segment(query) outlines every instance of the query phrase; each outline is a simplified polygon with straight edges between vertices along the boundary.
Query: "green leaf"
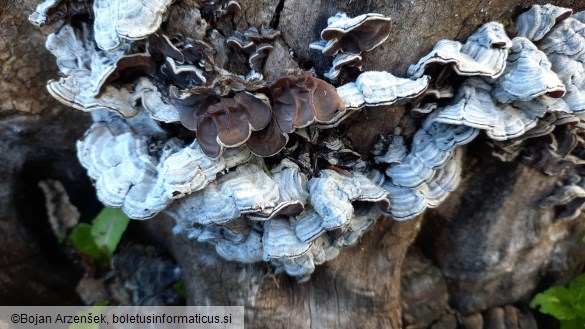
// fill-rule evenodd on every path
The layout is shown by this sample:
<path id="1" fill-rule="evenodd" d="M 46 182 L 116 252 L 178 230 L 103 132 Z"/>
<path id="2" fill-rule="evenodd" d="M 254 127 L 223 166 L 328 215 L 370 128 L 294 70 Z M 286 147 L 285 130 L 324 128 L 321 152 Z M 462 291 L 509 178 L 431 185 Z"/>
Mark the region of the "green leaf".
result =
<path id="1" fill-rule="evenodd" d="M 267 164 L 263 161 L 262 162 L 262 166 L 263 170 L 268 176 L 272 177 L 272 174 Z"/>
<path id="2" fill-rule="evenodd" d="M 579 275 L 572 280 L 569 285 L 569 289 L 579 291 L 583 291 L 585 288 L 585 273 Z"/>
<path id="3" fill-rule="evenodd" d="M 108 208 L 104 208 L 92 222 L 92 224 L 82 223 L 76 226 L 72 231 L 71 240 L 76 249 L 85 254 L 93 258 L 104 266 L 108 265 L 128 225 L 129 219 L 120 209 Z"/>
<path id="4" fill-rule="evenodd" d="M 579 317 L 572 320 L 561 320 L 560 323 L 561 324 L 560 329 L 584 329 L 585 327 L 585 318 L 583 317 Z"/>
<path id="5" fill-rule="evenodd" d="M 93 226 L 91 232 L 96 245 L 107 253 L 107 255 L 111 257 L 116 249 L 121 239 L 121 238 L 127 227 L 130 219 L 118 208 L 104 208 L 93 221 Z"/>
<path id="6" fill-rule="evenodd" d="M 574 291 L 562 286 L 553 286 L 545 291 L 536 295 L 530 304 L 530 307 L 535 308 L 540 306 L 540 312 L 551 315 L 560 320 L 571 320 L 576 318 L 578 314 L 576 309 L 573 306 L 576 298 Z"/>
<path id="7" fill-rule="evenodd" d="M 104 299 L 105 300 L 99 300 L 94 303 L 94 306 L 107 306 L 111 303 L 109 301 Z"/>
<path id="8" fill-rule="evenodd" d="M 75 247 L 78 251 L 87 255 L 91 257 L 100 262 L 107 262 L 107 258 L 103 251 L 97 245 L 92 235 L 92 226 L 86 223 L 81 223 L 74 228 L 71 235 L 71 239 Z"/>
<path id="9" fill-rule="evenodd" d="M 183 280 L 178 282 L 176 282 L 172 287 L 173 289 L 181 298 L 186 299 L 187 295 L 186 290 L 186 286 Z"/>

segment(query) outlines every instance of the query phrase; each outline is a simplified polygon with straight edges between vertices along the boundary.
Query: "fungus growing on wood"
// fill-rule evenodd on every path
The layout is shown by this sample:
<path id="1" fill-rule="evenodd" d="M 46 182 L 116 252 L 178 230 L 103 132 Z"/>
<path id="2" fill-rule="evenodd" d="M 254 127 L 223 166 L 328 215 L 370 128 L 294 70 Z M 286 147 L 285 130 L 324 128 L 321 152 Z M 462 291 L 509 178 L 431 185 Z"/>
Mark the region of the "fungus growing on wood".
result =
<path id="1" fill-rule="evenodd" d="M 513 44 L 509 52 L 506 68 L 501 76 L 497 79 L 496 86 L 494 93 L 497 100 L 503 103 L 509 103 L 513 101 L 529 101 L 539 96 L 544 95 L 555 98 L 562 97 L 565 93 L 565 87 L 558 77 L 551 69 L 551 64 L 544 53 L 540 51 L 529 39 L 518 37 L 513 39 Z"/>
<path id="2" fill-rule="evenodd" d="M 384 42 L 388 37 L 392 27 L 391 18 L 378 14 L 371 13 L 358 16 L 354 18 L 350 18 L 344 13 L 341 12 L 328 19 L 328 25 L 321 33 L 321 40 L 311 43 L 309 48 L 321 51 L 325 56 L 335 56 L 332 68 L 324 76 L 332 81 L 338 80 L 344 67 L 354 67 L 361 71 L 361 63 L 362 57 L 359 55 L 364 51 L 370 51 Z"/>
<path id="3" fill-rule="evenodd" d="M 261 27 L 260 30 L 255 27 L 251 27 L 243 33 L 237 31 L 226 40 L 226 44 L 231 47 L 245 52 L 248 56 L 248 65 L 252 70 L 248 75 L 248 79 L 252 80 L 257 78 L 262 79 L 260 75 L 265 58 L 269 55 L 273 48 L 273 46 L 269 43 L 280 36 L 280 31 L 267 27 Z"/>
<path id="4" fill-rule="evenodd" d="M 458 75 L 469 76 L 481 75 L 492 78 L 496 78 L 503 73 L 506 63 L 506 59 L 508 55 L 508 50 L 512 45 L 511 41 L 507 36 L 501 23 L 491 22 L 485 24 L 470 36 L 465 44 L 450 40 L 442 40 L 437 43 L 429 54 L 420 59 L 416 65 L 411 65 L 408 70 L 408 74 L 412 77 L 418 78 L 424 75 L 426 70 L 433 65 L 450 65 Z"/>
<path id="5" fill-rule="evenodd" d="M 582 212 L 585 201 L 585 182 L 581 176 L 576 172 L 572 172 L 565 180 L 565 184 L 559 187 L 550 195 L 546 197 L 539 202 L 539 206 L 542 208 L 555 208 L 555 220 L 571 220 L 577 218 Z"/>
<path id="6" fill-rule="evenodd" d="M 342 248 L 355 244 L 383 212 L 397 220 L 408 220 L 441 203 L 460 183 L 464 145 L 469 143 L 483 130 L 510 159 L 529 138 L 540 148 L 524 146 L 522 155 L 549 174 L 559 174 L 582 163 L 582 139 L 571 129 L 581 129 L 585 102 L 581 92 L 585 89 L 585 26 L 580 13 L 569 17 L 571 10 L 550 6 L 536 6 L 521 15 L 517 23 L 520 36 L 510 40 L 499 22 L 484 23 L 464 44 L 449 40 L 438 41 L 431 53 L 409 68 L 410 78 L 401 78 L 380 70 L 342 74 L 342 67 L 353 66 L 360 70 L 362 54 L 386 41 L 391 28 L 390 18 L 370 13 L 351 18 L 341 13 L 329 19 L 320 41 L 310 45 L 325 55 L 337 55 L 327 76 L 335 86 L 311 74 L 282 70 L 286 74 L 268 82 L 262 77 L 263 61 L 281 32 L 265 27 L 251 27 L 226 39 L 216 30 L 200 28 L 196 33 L 181 34 L 161 24 L 172 1 L 127 1 L 95 0 L 92 20 L 82 15 L 73 23 L 69 21 L 48 37 L 47 47 L 55 56 L 63 78 L 49 82 L 48 90 L 63 103 L 85 111 L 92 111 L 95 123 L 78 143 L 78 157 L 96 184 L 98 199 L 110 206 L 121 207 L 131 218 L 144 219 L 163 212 L 177 220 L 174 232 L 215 246 L 217 253 L 226 259 L 246 263 L 265 261 L 273 265 L 276 273 L 285 272 L 305 282 L 317 265 L 336 257 Z M 343 120 L 366 107 L 395 105 L 410 107 L 421 116 L 421 124 L 410 129 L 397 128 L 374 146 L 372 158 L 364 158 L 354 150 Z M 218 1 L 195 8 L 209 21 L 240 7 L 235 1 Z M 228 59 L 217 60 L 216 54 L 226 50 L 226 45 L 247 54 L 248 78 L 228 70 L 246 70 Z M 583 197 L 573 186 L 548 199 L 543 205 L 570 203 Z M 40 7 L 37 22 L 47 21 L 61 2 L 49 0 Z"/>
<path id="7" fill-rule="evenodd" d="M 174 0 L 130 0 L 121 2 L 113 0 L 95 0 L 93 6 L 93 11 L 95 16 L 94 25 L 94 34 L 95 40 L 99 48 L 108 51 L 114 50 L 120 48 L 124 44 L 125 40 L 137 40 L 146 38 L 157 30 L 162 22 L 166 11 Z"/>
<path id="8" fill-rule="evenodd" d="M 380 14 L 370 13 L 351 18 L 341 11 L 328 19 L 328 25 L 321 33 L 321 38 L 327 42 L 322 49 L 323 54 L 329 56 L 335 55 L 340 51 L 347 53 L 358 54 L 364 51 L 370 51 L 382 43 L 387 39 L 392 27 L 392 23 L 391 19 Z M 314 43 L 312 49 L 319 49 L 320 43 Z"/>
<path id="9" fill-rule="evenodd" d="M 549 4 L 543 5 L 534 5 L 527 11 L 521 14 L 516 20 L 515 24 L 517 31 L 517 36 L 527 38 L 533 41 L 539 41 L 549 32 L 554 25 L 570 16 L 574 12 L 570 9 L 556 6 Z"/>
<path id="10" fill-rule="evenodd" d="M 279 127 L 284 132 L 289 133 L 293 132 L 295 128 L 303 128 L 315 122 L 328 124 L 336 121 L 343 116 L 345 109 L 342 99 L 338 95 L 334 87 L 322 80 L 306 75 L 297 77 L 284 77 L 274 82 L 270 87 L 271 93 L 274 103 L 274 107 L 273 112 Z"/>
<path id="11" fill-rule="evenodd" d="M 428 88 L 429 79 L 428 75 L 414 80 L 403 78 L 399 78 L 387 72 L 381 71 L 369 71 L 360 74 L 355 82 L 345 84 L 337 88 L 337 92 L 340 96 L 348 109 L 358 109 L 367 106 L 379 106 L 388 105 L 420 96 Z"/>

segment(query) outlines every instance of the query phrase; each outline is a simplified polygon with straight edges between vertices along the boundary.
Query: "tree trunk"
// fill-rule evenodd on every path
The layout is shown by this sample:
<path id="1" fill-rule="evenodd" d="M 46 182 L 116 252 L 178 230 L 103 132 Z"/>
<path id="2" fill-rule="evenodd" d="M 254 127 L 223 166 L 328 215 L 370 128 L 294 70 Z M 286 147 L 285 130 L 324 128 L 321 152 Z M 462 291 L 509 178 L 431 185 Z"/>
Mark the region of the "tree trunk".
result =
<path id="1" fill-rule="evenodd" d="M 336 259 L 317 267 L 308 283 L 298 284 L 286 275 L 275 276 L 267 264 L 244 265 L 222 260 L 209 245 L 194 242 L 170 232 L 173 222 L 161 215 L 146 223 L 153 237 L 167 246 L 183 269 L 190 305 L 245 305 L 247 328 L 427 328 L 454 328 L 458 324 L 467 328 L 500 328 L 500 324 L 513 318 L 517 319 L 515 328 L 535 328 L 533 316 L 522 306 L 536 291 L 554 282 L 565 282 L 584 267 L 585 255 L 580 239 L 585 233 L 585 221 L 580 218 L 556 222 L 554 209 L 538 208 L 537 202 L 552 193 L 559 180 L 527 164 L 505 163 L 493 158 L 481 139 L 467 146 L 463 182 L 444 204 L 410 221 L 401 222 L 382 217 L 356 246 L 343 250 Z M 45 90 L 45 81 L 57 76 L 53 57 L 43 48 L 44 38 L 52 26 L 38 30 L 29 25 L 27 17 L 37 1 L 8 2 L 0 11 L 0 60 L 3 76 L 0 86 L 0 195 L 0 238 L 3 247 L 0 259 L 0 304 L 60 304 L 77 302 L 72 290 L 79 276 L 66 273 L 55 243 L 44 238 L 49 229 L 43 210 L 43 199 L 36 185 L 40 179 L 56 178 L 64 183 L 84 216 L 91 216 L 95 211 L 89 195 L 90 182 L 75 159 L 75 141 L 89 125 L 89 116 L 56 104 Z M 371 52 L 364 53 L 364 70 L 385 70 L 400 76 L 440 39 L 464 40 L 483 23 L 494 20 L 502 22 L 511 34 L 513 17 L 535 2 L 494 0 L 471 3 L 459 0 L 440 1 L 322 0 L 239 0 L 242 11 L 216 24 L 225 37 L 251 26 L 271 26 L 281 31 L 282 36 L 267 59 L 264 77 L 276 77 L 285 69 L 314 66 L 319 75 L 327 70 L 331 60 L 308 47 L 309 43 L 318 39 L 328 17 L 342 10 L 353 16 L 369 12 L 377 12 L 394 18 L 394 28 L 389 40 Z M 411 137 L 418 124 L 402 105 L 363 110 L 348 127 L 347 133 L 360 153 L 366 155 L 378 134 L 391 132 L 400 124 Z M 553 1 L 558 5 L 583 11 L 585 3 L 578 1 Z M 189 8 L 195 1 L 177 0 L 176 8 Z M 217 56 L 226 59 L 228 49 L 220 48 Z M 289 59 L 289 48 L 296 55 L 296 62 Z"/>

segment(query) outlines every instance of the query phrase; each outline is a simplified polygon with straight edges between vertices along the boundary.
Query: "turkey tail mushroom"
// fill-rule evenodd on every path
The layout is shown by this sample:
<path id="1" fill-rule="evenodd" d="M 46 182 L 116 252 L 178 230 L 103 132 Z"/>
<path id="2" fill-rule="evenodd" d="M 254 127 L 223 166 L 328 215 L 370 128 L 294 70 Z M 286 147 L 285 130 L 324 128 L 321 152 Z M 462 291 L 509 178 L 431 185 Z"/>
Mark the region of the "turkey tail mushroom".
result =
<path id="1" fill-rule="evenodd" d="M 470 36 L 465 44 L 450 40 L 442 40 L 437 43 L 429 54 L 420 59 L 416 65 L 411 65 L 408 70 L 408 74 L 414 78 L 418 78 L 424 75 L 428 68 L 434 65 L 450 65 L 457 74 L 465 76 L 486 76 L 494 79 L 502 74 L 506 65 L 506 61 L 508 54 L 508 50 L 512 45 L 511 40 L 507 37 L 502 24 L 495 22 L 490 22 L 485 24 L 473 34 Z"/>
<path id="2" fill-rule="evenodd" d="M 551 30 L 554 25 L 570 16 L 574 12 L 570 9 L 556 6 L 549 4 L 543 5 L 534 5 L 527 11 L 521 14 L 516 20 L 515 24 L 517 31 L 517 36 L 527 38 L 533 41 L 539 41 Z"/>

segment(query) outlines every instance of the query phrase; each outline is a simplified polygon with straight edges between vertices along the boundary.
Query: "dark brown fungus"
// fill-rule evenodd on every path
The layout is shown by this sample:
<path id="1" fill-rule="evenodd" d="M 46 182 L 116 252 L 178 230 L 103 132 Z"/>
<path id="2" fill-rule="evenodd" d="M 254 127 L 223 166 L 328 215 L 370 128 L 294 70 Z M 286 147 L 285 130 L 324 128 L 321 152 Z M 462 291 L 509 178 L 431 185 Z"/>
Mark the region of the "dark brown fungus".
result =
<path id="1" fill-rule="evenodd" d="M 167 58 L 165 62 L 161 67 L 161 71 L 164 76 L 173 84 L 177 85 L 183 89 L 188 89 L 197 86 L 199 86 L 207 81 L 203 74 L 205 72 L 196 65 L 192 64 L 185 64 L 181 65 L 177 64 L 173 59 Z"/>
<path id="2" fill-rule="evenodd" d="M 128 55 L 121 58 L 116 62 L 116 66 L 114 71 L 107 77 L 106 82 L 107 83 L 121 78 L 128 79 L 135 73 L 139 75 L 145 74 L 153 76 L 156 71 L 156 65 L 154 61 L 150 55 L 146 54 L 131 54 L 133 55 Z"/>
<path id="3" fill-rule="evenodd" d="M 202 84 L 206 82 L 205 67 L 209 61 L 206 55 L 210 52 L 209 46 L 202 42 L 194 41 L 193 43 L 184 41 L 179 38 L 170 39 L 169 37 L 163 34 L 160 35 L 154 34 L 149 37 L 148 50 L 154 60 L 161 62 L 160 71 L 163 75 L 163 79 L 168 80 L 171 84 L 179 86 L 182 89 L 188 89 Z"/>
<path id="4" fill-rule="evenodd" d="M 181 95 L 176 87 L 171 87 L 171 99 L 179 111 L 181 123 L 187 128 L 195 131 L 199 144 L 206 155 L 215 158 L 221 155 L 223 147 L 236 147 L 246 142 L 251 136 L 253 131 L 258 131 L 267 127 L 271 119 L 271 110 L 268 100 L 261 95 L 255 96 L 248 92 L 237 92 L 233 98 L 216 96 L 209 88 L 197 88 L 186 95 Z M 272 133 L 266 132 L 267 135 L 272 136 Z"/>
<path id="5" fill-rule="evenodd" d="M 204 153 L 211 158 L 215 158 L 219 157 L 222 153 L 222 147 L 217 141 L 218 128 L 211 116 L 205 114 L 199 118 L 196 133 L 196 137 L 199 144 Z"/>
<path id="6" fill-rule="evenodd" d="M 238 2 L 233 0 L 229 1 L 223 0 L 217 1 L 204 1 L 203 6 L 199 9 L 202 17 L 209 21 L 211 20 L 215 20 L 226 14 L 235 14 L 241 10 L 241 6 Z"/>
<path id="7" fill-rule="evenodd" d="M 263 27 L 259 30 L 255 27 L 251 27 L 243 33 L 246 39 L 257 44 L 268 42 L 273 40 L 280 35 L 280 31 L 273 29 L 269 27 Z"/>
<path id="8" fill-rule="evenodd" d="M 274 105 L 273 111 L 279 127 L 286 133 L 291 133 L 296 128 L 302 128 L 307 126 L 314 122 L 323 123 L 332 123 L 341 117 L 345 111 L 344 103 L 337 93 L 335 88 L 324 81 L 308 75 L 296 77 L 285 77 L 280 79 L 273 83 L 270 87 Z"/>
<path id="9" fill-rule="evenodd" d="M 240 145 L 247 141 L 253 131 L 261 130 L 267 126 L 271 118 L 271 109 L 268 103 L 268 99 L 264 100 L 247 92 L 239 92 L 232 98 L 221 98 L 219 102 L 210 106 L 207 110 L 207 114 L 212 117 L 217 127 L 217 139 L 219 143 L 226 147 L 235 147 Z"/>
<path id="10" fill-rule="evenodd" d="M 273 49 L 273 48 L 274 47 L 269 44 L 260 44 L 249 58 L 249 65 L 253 70 L 257 71 L 261 71 L 262 69 L 262 65 L 263 61 L 270 53 Z"/>
<path id="11" fill-rule="evenodd" d="M 248 63 L 253 72 L 248 78 L 249 80 L 253 77 L 262 78 L 259 74 L 262 70 L 262 65 L 264 60 L 272 50 L 273 46 L 268 43 L 280 35 L 280 31 L 270 28 L 263 27 L 259 30 L 255 27 L 251 27 L 243 33 L 236 31 L 226 42 L 228 46 L 244 52 L 249 55 Z"/>
<path id="12" fill-rule="evenodd" d="M 180 121 L 187 129 L 196 131 L 199 119 L 206 111 L 209 106 L 217 102 L 219 98 L 211 89 L 204 87 L 195 88 L 188 93 L 190 94 L 183 94 L 174 86 L 170 86 L 170 97 L 173 104 L 179 112 L 180 117 Z"/>
<path id="13" fill-rule="evenodd" d="M 330 56 L 334 55 L 340 50 L 347 53 L 359 54 L 363 51 L 367 51 L 371 50 L 379 45 L 387 39 L 392 27 L 391 18 L 378 14 L 371 13 L 352 18 L 347 17 L 346 13 L 339 13 L 335 16 L 328 19 L 328 27 L 323 30 L 321 34 L 322 39 L 329 41 L 328 45 L 323 50 L 323 54 Z"/>
<path id="14" fill-rule="evenodd" d="M 313 123 L 331 123 L 340 119 L 345 112 L 345 107 L 335 88 L 324 81 L 308 75 L 283 77 L 268 87 L 275 105 L 272 109 L 267 97 L 262 94 L 254 95 L 245 91 L 238 92 L 232 97 L 221 97 L 214 89 L 206 87 L 195 88 L 182 95 L 176 87 L 171 87 L 170 94 L 174 106 L 178 109 L 181 123 L 188 129 L 196 131 L 198 142 L 205 154 L 214 158 L 220 156 L 224 147 L 235 147 L 245 143 L 252 153 L 264 157 L 274 155 L 283 149 L 288 139 L 287 133 L 292 133 L 295 129 L 305 127 Z"/>
<path id="15" fill-rule="evenodd" d="M 153 34 L 149 37 L 148 50 L 149 52 L 154 59 L 158 61 L 164 60 L 168 56 L 180 64 L 184 63 L 184 57 L 182 53 L 173 43 L 169 38 L 169 37 L 163 34 L 159 35 L 157 34 Z"/>
<path id="16" fill-rule="evenodd" d="M 241 9 L 241 5 L 236 1 L 233 0 L 229 1 L 226 7 L 226 9 L 227 13 L 234 14 L 240 11 Z"/>
<path id="17" fill-rule="evenodd" d="M 236 49 L 240 49 L 246 52 L 252 52 L 255 47 L 255 43 L 252 41 L 248 40 L 245 36 L 245 35 L 240 32 L 236 31 L 233 35 L 228 38 L 226 42 L 228 46 Z"/>
<path id="18" fill-rule="evenodd" d="M 259 131 L 254 132 L 250 137 L 246 143 L 246 145 L 252 153 L 262 157 L 266 157 L 274 155 L 280 152 L 285 146 L 288 140 L 288 135 L 282 132 L 277 123 L 274 117 L 272 117 L 267 127 Z"/>

